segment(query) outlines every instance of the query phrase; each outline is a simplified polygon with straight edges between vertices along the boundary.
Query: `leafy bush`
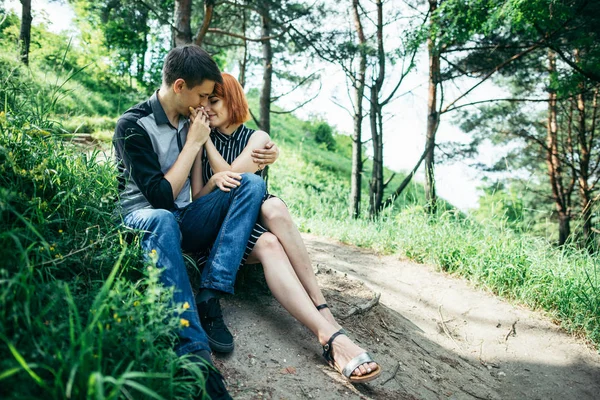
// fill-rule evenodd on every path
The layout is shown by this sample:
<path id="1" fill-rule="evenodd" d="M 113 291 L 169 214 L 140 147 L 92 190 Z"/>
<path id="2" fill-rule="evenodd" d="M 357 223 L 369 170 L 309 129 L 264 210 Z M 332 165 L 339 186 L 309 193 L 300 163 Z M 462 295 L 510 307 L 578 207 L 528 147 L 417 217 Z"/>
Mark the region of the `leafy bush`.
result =
<path id="1" fill-rule="evenodd" d="M 144 264 L 137 236 L 119 227 L 112 218 L 113 204 L 117 193 L 115 168 L 111 164 L 96 162 L 97 151 L 89 153 L 60 140 L 56 132 L 57 126 L 43 115 L 6 113 L 0 112 L 0 287 L 0 397 L 8 399 L 37 398 L 63 399 L 68 398 L 187 398 L 203 386 L 203 377 L 199 369 L 176 355 L 172 349 L 183 306 L 171 304 L 172 292 L 159 285 L 158 273 L 151 260 Z"/>

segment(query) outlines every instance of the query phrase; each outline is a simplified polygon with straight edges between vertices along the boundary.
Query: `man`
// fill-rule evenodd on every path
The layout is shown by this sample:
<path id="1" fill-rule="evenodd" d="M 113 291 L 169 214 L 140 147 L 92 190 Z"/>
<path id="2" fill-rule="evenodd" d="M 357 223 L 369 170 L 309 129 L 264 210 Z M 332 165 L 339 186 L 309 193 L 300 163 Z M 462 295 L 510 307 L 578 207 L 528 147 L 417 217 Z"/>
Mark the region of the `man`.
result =
<path id="1" fill-rule="evenodd" d="M 216 185 L 222 190 L 215 190 L 191 203 L 189 174 L 193 164 L 210 132 L 207 118 L 202 109 L 217 82 L 222 80 L 218 66 L 206 52 L 197 46 L 191 45 L 172 49 L 164 60 L 162 86 L 150 99 L 131 108 L 119 120 L 115 129 L 114 144 L 119 174 L 119 211 L 126 226 L 145 231 L 141 246 L 147 254 L 154 254 L 158 267 L 162 269 L 161 280 L 163 285 L 175 287 L 174 301 L 187 308 L 181 318 L 185 321 L 178 333 L 176 351 L 179 356 L 190 354 L 202 364 L 202 359 L 211 365 L 210 348 L 220 351 L 233 351 L 233 337 L 223 322 L 218 296 L 220 292 L 233 293 L 233 284 L 249 236 L 256 221 L 265 191 L 265 185 L 261 178 L 252 174 L 225 173 L 220 175 L 226 184 Z M 215 242 L 203 272 L 197 311 L 188 275 L 183 261 L 182 250 L 191 252 L 208 247 Z M 206 393 L 214 399 L 230 399 L 220 375 L 215 367 L 203 369 L 207 374 Z M 188 117 L 191 112 L 197 115 L 191 123 Z"/>

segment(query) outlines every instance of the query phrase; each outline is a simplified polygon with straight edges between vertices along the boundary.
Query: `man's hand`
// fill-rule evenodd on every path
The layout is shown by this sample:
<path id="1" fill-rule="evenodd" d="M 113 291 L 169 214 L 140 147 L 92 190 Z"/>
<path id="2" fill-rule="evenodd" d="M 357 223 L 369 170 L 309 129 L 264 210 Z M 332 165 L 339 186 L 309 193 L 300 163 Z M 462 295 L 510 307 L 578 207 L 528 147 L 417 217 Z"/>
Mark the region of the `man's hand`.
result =
<path id="1" fill-rule="evenodd" d="M 234 187 L 240 186 L 242 177 L 240 174 L 232 171 L 223 171 L 214 174 L 210 179 L 219 189 L 225 192 L 230 192 L 231 188 L 236 188 Z"/>
<path id="2" fill-rule="evenodd" d="M 275 143 L 271 141 L 269 141 L 264 148 L 258 149 L 254 149 L 252 152 L 252 156 L 253 162 L 259 165 L 259 169 L 261 170 L 267 165 L 273 164 L 277 159 L 279 155 L 279 149 Z"/>
<path id="3" fill-rule="evenodd" d="M 208 139 L 210 134 L 210 130 L 208 118 L 203 108 L 197 109 L 197 110 L 190 107 L 190 120 L 191 122 L 186 141 L 186 145 L 188 143 L 203 145 Z"/>

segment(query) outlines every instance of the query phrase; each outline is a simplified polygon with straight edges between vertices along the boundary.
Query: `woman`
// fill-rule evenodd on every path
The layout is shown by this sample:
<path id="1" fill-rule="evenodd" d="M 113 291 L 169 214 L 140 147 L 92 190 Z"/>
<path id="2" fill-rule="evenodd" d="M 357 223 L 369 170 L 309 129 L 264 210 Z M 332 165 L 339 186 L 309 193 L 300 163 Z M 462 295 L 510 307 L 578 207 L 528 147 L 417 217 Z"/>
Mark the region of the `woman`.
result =
<path id="1" fill-rule="evenodd" d="M 352 382 L 365 382 L 376 378 L 380 373 L 381 369 L 366 352 L 350 340 L 332 315 L 318 286 L 306 248 L 285 204 L 275 196 L 267 195 L 261 209 L 259 220 L 252 234 L 247 249 L 247 263 L 262 263 L 267 283 L 272 293 L 288 312 L 311 330 L 318 338 L 323 347 L 323 355 L 330 364 Z M 230 173 L 256 173 L 268 162 L 260 151 L 271 141 L 267 132 L 250 130 L 243 123 L 249 119 L 249 109 L 242 87 L 232 75 L 223 73 L 223 84 L 217 84 L 205 110 L 212 128 L 211 136 L 200 153 L 192 170 L 192 193 L 195 199 L 217 188 L 228 191 L 239 183 Z M 219 174 L 219 180 L 212 176 Z"/>

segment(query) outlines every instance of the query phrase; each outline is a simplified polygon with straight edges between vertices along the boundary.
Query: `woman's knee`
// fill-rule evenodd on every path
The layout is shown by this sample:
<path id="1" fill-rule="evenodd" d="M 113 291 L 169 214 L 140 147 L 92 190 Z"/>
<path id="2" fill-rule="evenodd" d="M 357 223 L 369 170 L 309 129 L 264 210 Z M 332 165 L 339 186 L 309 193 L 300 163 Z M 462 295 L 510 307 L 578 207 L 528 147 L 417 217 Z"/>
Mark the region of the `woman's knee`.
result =
<path id="1" fill-rule="evenodd" d="M 259 260 L 265 257 L 273 257 L 273 255 L 279 252 L 284 251 L 277 237 L 273 234 L 269 232 L 265 232 L 258 239 L 254 248 L 256 255 Z"/>
<path id="2" fill-rule="evenodd" d="M 283 201 L 277 198 L 271 198 L 263 203 L 261 207 L 261 215 L 265 223 L 269 225 L 274 224 L 291 224 L 292 222 L 291 216 L 287 207 Z"/>

